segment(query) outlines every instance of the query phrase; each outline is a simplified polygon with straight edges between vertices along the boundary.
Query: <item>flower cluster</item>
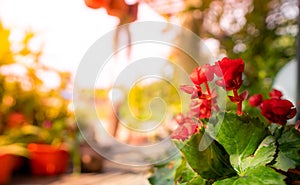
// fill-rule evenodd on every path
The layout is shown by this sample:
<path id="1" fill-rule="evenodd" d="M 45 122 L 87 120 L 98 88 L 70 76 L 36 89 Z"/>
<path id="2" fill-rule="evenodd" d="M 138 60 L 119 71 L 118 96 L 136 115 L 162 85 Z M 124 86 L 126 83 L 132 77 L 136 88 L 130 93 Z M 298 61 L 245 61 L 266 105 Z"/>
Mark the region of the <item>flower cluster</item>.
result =
<path id="1" fill-rule="evenodd" d="M 281 185 L 290 184 L 294 178 L 300 165 L 299 145 L 300 141 L 300 120 L 296 121 L 296 125 L 286 124 L 287 120 L 293 118 L 296 114 L 296 109 L 292 102 L 283 98 L 283 94 L 279 90 L 273 89 L 269 94 L 269 98 L 264 98 L 262 94 L 255 94 L 248 99 L 250 105 L 258 108 L 262 116 L 258 117 L 257 113 L 244 109 L 245 113 L 242 112 L 242 102 L 247 99 L 248 91 L 238 93 L 243 83 L 242 74 L 244 70 L 244 63 L 241 59 L 233 60 L 224 57 L 222 60 L 217 62 L 213 65 L 205 65 L 195 68 L 190 76 L 193 85 L 187 85 L 181 86 L 182 90 L 191 95 L 191 100 L 190 111 L 184 114 L 180 113 L 173 118 L 178 124 L 177 129 L 172 132 L 172 141 L 180 151 L 180 156 L 163 165 L 156 166 L 157 170 L 149 180 L 151 184 L 189 184 L 211 184 L 215 185 L 232 184 L 266 184 L 264 183 Z M 228 111 L 222 111 L 217 97 L 223 89 L 230 92 L 227 100 L 237 104 L 237 112 Z M 216 91 L 217 87 L 212 88 L 214 83 L 221 88 Z M 162 179 L 161 176 L 168 177 Z"/>
<path id="2" fill-rule="evenodd" d="M 242 116 L 242 101 L 246 100 L 249 92 L 245 91 L 238 95 L 238 91 L 242 84 L 242 74 L 244 70 L 244 63 L 242 59 L 237 59 L 235 60 L 224 57 L 222 60 L 218 61 L 213 65 L 205 64 L 194 69 L 190 76 L 191 81 L 193 82 L 193 86 L 187 85 L 183 85 L 179 88 L 183 91 L 191 95 L 192 101 L 190 107 L 190 112 L 185 117 L 186 122 L 189 123 L 193 122 L 192 129 L 195 122 L 191 117 L 197 118 L 197 120 L 202 126 L 200 119 L 206 118 L 210 118 L 213 110 L 218 111 L 220 110 L 217 101 L 217 94 L 216 89 L 210 89 L 209 82 L 213 82 L 215 76 L 219 78 L 215 82 L 218 86 L 222 87 L 224 90 L 233 92 L 233 96 L 228 96 L 230 100 L 237 105 L 237 114 Z M 178 134 L 180 130 L 185 130 L 184 132 L 187 133 L 186 130 L 188 130 L 190 135 L 194 133 L 189 129 L 185 128 L 188 126 L 177 121 L 179 125 L 178 130 L 173 134 L 173 138 L 179 138 Z M 184 140 L 187 137 L 179 137 Z M 187 127 L 189 128 L 192 126 Z"/>
<path id="3" fill-rule="evenodd" d="M 242 59 L 230 59 L 226 57 L 219 61 L 218 61 L 213 65 L 206 64 L 202 66 L 196 67 L 190 75 L 190 78 L 194 85 L 182 85 L 179 89 L 191 95 L 191 100 L 190 111 L 185 115 L 180 114 L 176 118 L 179 128 L 173 133 L 172 138 L 185 140 L 191 135 L 197 132 L 199 128 L 203 126 L 201 119 L 206 118 L 210 118 L 213 111 L 214 110 L 218 112 L 219 108 L 217 102 L 217 94 L 216 89 L 210 89 L 209 82 L 213 82 L 215 80 L 216 85 L 221 87 L 227 91 L 232 91 L 233 96 L 228 96 L 230 101 L 237 104 L 237 115 L 242 115 L 242 102 L 248 98 L 248 91 L 244 91 L 239 94 L 238 91 L 243 83 L 242 76 L 244 69 L 244 63 Z M 285 125 L 288 119 L 293 118 L 296 114 L 296 109 L 290 101 L 282 98 L 283 94 L 274 88 L 269 94 L 270 98 L 263 100 L 263 96 L 260 94 L 255 94 L 249 98 L 249 104 L 260 109 L 262 115 L 270 122 L 277 123 L 281 125 Z M 216 81 L 214 76 L 218 77 Z"/>
<path id="4" fill-rule="evenodd" d="M 191 81 L 193 82 L 194 86 L 189 86 L 187 85 L 181 86 L 181 90 L 192 95 L 192 112 L 198 112 L 198 118 L 209 118 L 211 115 L 212 108 L 219 112 L 219 109 L 216 101 L 217 97 L 216 91 L 213 88 L 212 92 L 209 87 L 208 83 L 214 80 L 215 75 L 220 78 L 215 81 L 216 85 L 221 86 L 224 90 L 233 92 L 233 96 L 229 96 L 230 100 L 238 105 L 237 114 L 240 115 L 242 114 L 242 102 L 246 99 L 248 95 L 247 91 L 242 92 L 239 96 L 238 90 L 241 86 L 243 81 L 242 78 L 242 74 L 244 70 L 244 63 L 242 59 L 237 59 L 235 60 L 224 57 L 221 61 L 217 62 L 213 65 L 206 64 L 202 66 L 195 68 L 190 76 Z M 205 90 L 201 89 L 204 85 Z"/>
<path id="5" fill-rule="evenodd" d="M 195 121 L 189 116 L 184 116 L 183 114 L 179 114 L 175 116 L 175 119 L 176 121 L 179 125 L 178 129 L 177 129 L 172 133 L 172 137 L 173 139 L 184 140 L 188 139 L 191 135 L 195 134 L 202 125 L 203 124 L 199 124 Z"/>
<path id="6" fill-rule="evenodd" d="M 293 103 L 288 100 L 282 98 L 283 95 L 281 91 L 274 89 L 269 93 L 270 98 L 268 99 L 263 100 L 263 96 L 260 94 L 256 94 L 250 97 L 249 100 L 249 104 L 254 107 L 258 107 L 260 110 L 262 115 L 270 122 L 277 123 L 281 125 L 285 125 L 288 119 L 289 119 L 293 118 L 296 114 L 296 109 L 293 104 Z"/>

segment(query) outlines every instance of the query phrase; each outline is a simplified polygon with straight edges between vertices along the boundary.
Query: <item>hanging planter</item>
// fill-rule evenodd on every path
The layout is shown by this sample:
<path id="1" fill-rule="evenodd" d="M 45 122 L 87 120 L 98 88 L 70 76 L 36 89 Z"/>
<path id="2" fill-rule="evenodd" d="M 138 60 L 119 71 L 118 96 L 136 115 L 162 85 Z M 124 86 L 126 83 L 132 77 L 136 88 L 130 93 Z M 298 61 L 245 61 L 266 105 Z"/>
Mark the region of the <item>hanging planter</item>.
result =
<path id="1" fill-rule="evenodd" d="M 15 159 L 13 155 L 9 154 L 0 154 L 0 162 L 3 167 L 0 168 L 0 184 L 6 184 L 10 181 L 12 173 L 14 166 L 14 159 Z"/>
<path id="2" fill-rule="evenodd" d="M 67 168 L 68 168 L 69 154 L 66 150 L 61 148 L 62 147 L 56 147 L 51 145 L 43 144 L 36 144 L 32 143 L 27 146 L 29 151 L 30 163 L 31 171 L 33 175 L 57 175 L 66 172 Z"/>
<path id="3" fill-rule="evenodd" d="M 128 4 L 124 1 L 126 0 L 84 0 L 86 6 L 93 9 L 105 8 L 107 12 L 108 15 L 114 16 L 120 19 L 120 25 L 132 22 L 136 20 L 137 18 L 138 5 L 139 3 L 137 2 L 133 4 Z"/>
<path id="4" fill-rule="evenodd" d="M 118 26 L 120 26 L 125 25 L 122 27 L 117 27 L 115 34 L 114 42 L 114 46 L 115 50 L 117 50 L 119 43 L 119 37 L 121 29 L 120 28 L 124 29 L 127 35 L 128 49 L 127 54 L 129 59 L 131 52 L 131 36 L 128 24 L 129 23 L 136 21 L 138 17 L 138 9 L 139 3 L 138 1 L 133 4 L 127 4 L 125 0 L 85 0 L 85 5 L 90 8 L 95 9 L 101 8 L 105 8 L 108 15 L 113 16 L 119 19 L 119 23 Z"/>
<path id="5" fill-rule="evenodd" d="M 134 4 L 128 4 L 123 0 L 110 0 L 106 7 L 105 8 L 106 10 L 108 15 L 117 17 L 120 21 L 119 25 L 121 25 L 129 23 L 135 21 L 137 18 L 138 11 L 138 7 L 139 3 L 137 2 Z"/>
<path id="6" fill-rule="evenodd" d="M 104 7 L 107 5 L 107 0 L 85 0 L 85 3 L 87 7 L 94 9 L 96 9 Z"/>

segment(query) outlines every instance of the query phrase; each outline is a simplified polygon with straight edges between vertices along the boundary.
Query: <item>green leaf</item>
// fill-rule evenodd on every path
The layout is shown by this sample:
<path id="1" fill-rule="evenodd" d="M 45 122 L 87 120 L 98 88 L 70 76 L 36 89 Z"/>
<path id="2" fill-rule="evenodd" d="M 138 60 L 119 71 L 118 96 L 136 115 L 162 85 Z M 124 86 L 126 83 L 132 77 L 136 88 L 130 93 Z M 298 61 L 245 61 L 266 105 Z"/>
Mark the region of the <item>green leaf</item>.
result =
<path id="1" fill-rule="evenodd" d="M 243 159 L 242 160 L 240 166 L 242 172 L 249 168 L 254 168 L 258 166 L 263 166 L 271 162 L 273 159 L 276 152 L 276 141 L 274 137 L 272 136 L 267 136 L 262 142 L 259 146 L 257 150 L 255 151 L 254 155 L 252 155 Z"/>
<path id="2" fill-rule="evenodd" d="M 185 160 L 182 160 L 182 161 L 179 167 L 177 168 L 175 176 L 175 182 L 179 185 L 206 185 L 206 180 L 204 179 L 195 172 L 193 170 L 187 163 Z"/>
<path id="3" fill-rule="evenodd" d="M 240 166 L 243 159 L 253 154 L 267 134 L 266 127 L 258 118 L 252 118 L 248 116 L 243 115 L 239 116 L 233 113 L 220 113 L 216 119 L 216 123 L 209 123 L 206 131 L 222 145 L 230 156 L 230 162 L 236 171 L 240 173 L 241 171 Z"/>
<path id="4" fill-rule="evenodd" d="M 206 184 L 207 181 L 200 176 L 198 175 L 196 176 L 190 181 L 185 184 L 188 185 L 206 185 L 207 183 Z"/>
<path id="5" fill-rule="evenodd" d="M 174 185 L 174 181 L 175 175 L 176 170 L 181 163 L 182 158 L 180 157 L 182 156 L 178 155 L 176 156 L 168 162 L 164 164 L 158 165 L 155 166 L 156 171 L 154 173 L 151 177 L 148 178 L 148 181 L 153 185 Z"/>
<path id="6" fill-rule="evenodd" d="M 182 160 L 181 164 L 180 165 L 177 169 L 175 175 L 175 182 L 184 183 L 189 181 L 194 178 L 195 174 L 196 175 L 194 171 L 189 167 L 185 160 Z"/>
<path id="7" fill-rule="evenodd" d="M 237 176 L 218 181 L 215 182 L 214 185 L 263 185 L 285 185 L 284 178 L 285 180 L 285 176 L 268 167 L 264 166 L 259 166 L 255 168 L 248 168 L 248 169 L 243 176 Z"/>
<path id="8" fill-rule="evenodd" d="M 290 169 L 296 168 L 296 166 L 300 165 L 299 148 L 300 150 L 300 135 L 298 131 L 293 128 L 295 127 L 290 126 L 286 126 L 284 129 L 282 134 L 278 141 L 279 146 L 278 147 L 278 155 L 275 161 L 274 167 L 281 170 L 286 171 Z"/>
<path id="9" fill-rule="evenodd" d="M 217 143 L 213 141 L 211 142 L 211 138 L 207 135 L 203 135 L 202 133 L 198 133 L 193 135 L 187 140 L 183 142 L 182 141 L 174 140 L 174 142 L 179 149 L 180 149 L 191 168 L 200 175 L 203 179 L 218 179 L 226 177 L 235 175 L 236 174 L 229 162 L 229 157 L 225 150 Z M 206 149 L 202 150 L 200 149 L 201 147 L 200 143 L 204 142 L 209 144 Z"/>

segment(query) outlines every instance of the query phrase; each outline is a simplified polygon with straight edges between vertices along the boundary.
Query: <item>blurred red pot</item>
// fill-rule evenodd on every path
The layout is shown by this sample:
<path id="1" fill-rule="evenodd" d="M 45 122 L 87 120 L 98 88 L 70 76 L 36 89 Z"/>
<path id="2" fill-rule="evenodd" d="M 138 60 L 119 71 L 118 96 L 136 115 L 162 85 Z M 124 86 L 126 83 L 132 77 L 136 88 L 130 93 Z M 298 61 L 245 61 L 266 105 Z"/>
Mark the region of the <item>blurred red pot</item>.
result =
<path id="1" fill-rule="evenodd" d="M 2 167 L 0 169 L 0 184 L 5 184 L 9 183 L 15 163 L 15 157 L 13 155 L 9 154 L 0 154 L 0 162 Z"/>
<path id="2" fill-rule="evenodd" d="M 64 149 L 50 145 L 44 144 L 38 144 L 32 143 L 27 146 L 27 147 L 29 151 L 30 163 L 31 171 L 33 175 L 56 175 L 64 173 L 67 169 L 68 167 L 69 157 L 69 153 Z"/>

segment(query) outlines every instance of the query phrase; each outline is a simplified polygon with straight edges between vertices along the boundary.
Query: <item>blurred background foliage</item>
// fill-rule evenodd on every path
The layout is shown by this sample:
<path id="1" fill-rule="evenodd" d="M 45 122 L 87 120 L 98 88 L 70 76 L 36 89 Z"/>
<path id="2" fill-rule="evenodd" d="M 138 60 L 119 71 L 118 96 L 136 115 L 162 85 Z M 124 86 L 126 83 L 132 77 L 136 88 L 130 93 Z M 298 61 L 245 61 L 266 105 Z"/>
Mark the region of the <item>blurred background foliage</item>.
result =
<path id="1" fill-rule="evenodd" d="M 213 53 L 215 58 L 219 59 L 225 56 L 232 58 L 242 58 L 246 64 L 243 89 L 247 89 L 250 94 L 261 93 L 265 95 L 271 89 L 275 76 L 284 65 L 296 57 L 296 37 L 298 32 L 297 19 L 299 13 L 298 0 L 177 0 L 147 0 L 146 3 L 169 21 L 176 22 L 190 30 L 204 40 L 212 40 L 217 46 L 218 51 Z M 0 133 L 4 133 L 8 128 L 19 126 L 9 126 L 16 124 L 6 122 L 11 114 L 20 120 L 16 125 L 30 124 L 44 129 L 47 122 L 52 124 L 60 122 L 62 126 L 57 130 L 64 130 L 73 129 L 73 116 L 70 110 L 70 97 L 65 97 L 71 78 L 71 74 L 50 68 L 41 63 L 42 47 L 36 50 L 30 49 L 30 44 L 36 34 L 27 31 L 20 43 L 11 43 L 9 39 L 10 30 L 6 29 L 0 24 L 0 114 Z M 174 83 L 172 87 L 164 82 L 158 81 L 152 83 L 134 86 L 124 100 L 119 113 L 134 122 L 130 115 L 142 120 L 150 117 L 151 111 L 149 104 L 154 97 L 162 98 L 168 106 L 168 110 L 175 114 L 182 111 L 178 90 L 180 83 L 179 76 L 174 72 Z M 106 112 L 110 89 L 96 89 L 95 92 L 91 90 L 85 90 L 89 97 L 95 94 L 99 116 L 103 118 L 110 113 Z M 214 61 L 209 61 L 209 54 L 201 51 L 203 46 L 194 40 L 179 36 L 176 39 L 179 44 L 188 45 L 192 53 L 205 63 Z M 196 65 L 192 58 L 174 48 L 170 54 L 169 60 L 184 67 L 189 74 Z M 48 88 L 45 84 L 45 79 L 54 78 L 58 82 L 56 86 Z M 17 69 L 18 73 L 10 73 L 9 71 Z M 162 104 L 154 109 L 161 110 Z M 43 74 L 52 74 L 47 77 Z M 62 134 L 59 138 L 63 138 L 64 133 Z"/>
<path id="2" fill-rule="evenodd" d="M 296 38 L 298 31 L 297 19 L 299 12 L 297 0 L 184 0 L 166 0 L 164 1 L 152 0 L 145 1 L 161 15 L 171 22 L 176 22 L 193 32 L 203 40 L 211 40 L 217 47 L 217 52 L 209 53 L 201 47 L 207 47 L 203 43 L 199 43 L 191 38 L 184 37 L 179 33 L 176 40 L 179 44 L 189 48 L 189 52 L 196 56 L 198 61 L 205 63 L 215 62 L 225 56 L 232 58 L 242 58 L 245 62 L 244 82 L 241 91 L 247 89 L 250 95 L 257 93 L 261 93 L 266 97 L 272 86 L 275 78 L 279 70 L 286 64 L 296 57 Z M 129 95 L 123 103 L 121 107 L 121 117 L 128 118 L 129 122 L 135 122 L 132 117 L 142 120 L 149 118 L 154 108 L 149 104 L 154 97 L 160 97 L 164 93 L 164 100 L 168 107 L 168 111 L 175 113 L 182 111 L 180 101 L 182 101 L 178 95 L 180 83 L 176 78 L 181 78 L 175 70 L 174 74 L 174 85 L 178 85 L 174 89 L 161 82 L 157 82 L 144 85 L 137 85 L 130 89 Z M 194 59 L 178 49 L 174 47 L 169 56 L 169 60 L 184 68 L 188 74 L 197 64 Z M 213 53 L 215 60 L 211 61 L 210 57 Z M 249 109 L 248 104 L 245 104 L 246 109 Z M 235 105 L 228 103 L 228 106 L 235 106 Z M 183 7 L 178 8 L 180 3 Z"/>
<path id="3" fill-rule="evenodd" d="M 242 58 L 245 62 L 244 84 L 241 91 L 247 89 L 250 95 L 261 92 L 266 98 L 272 86 L 275 78 L 279 70 L 286 64 L 296 57 L 296 38 L 298 31 L 297 19 L 299 12 L 297 0 L 188 0 L 184 1 L 178 0 L 168 0 L 164 1 L 150 0 L 146 2 L 155 10 L 171 22 L 176 21 L 186 28 L 190 30 L 204 40 L 210 40 L 218 46 L 218 52 L 206 53 L 200 48 L 206 46 L 191 39 L 183 37 L 179 34 L 176 39 L 179 44 L 188 47 L 193 56 L 197 56 L 199 61 L 203 61 L 203 63 L 216 62 L 209 59 L 212 53 L 216 59 L 220 59 L 225 56 L 232 58 Z M 154 89 L 150 86 L 145 86 L 141 89 L 133 88 L 131 94 L 136 99 L 129 98 L 130 104 L 140 117 L 148 113 L 148 106 L 139 100 L 141 96 L 147 103 L 151 97 L 144 93 L 143 89 Z M 194 59 L 189 56 L 185 53 L 174 48 L 170 54 L 169 60 L 183 67 L 189 74 L 197 64 Z M 153 84 L 157 89 L 166 88 L 163 84 L 158 88 L 159 84 Z M 175 96 L 175 91 L 169 91 L 170 98 Z M 184 6 L 174 11 L 180 3 Z M 174 76 L 180 78 L 175 71 Z M 248 104 L 245 104 L 246 109 L 249 109 Z M 229 103 L 228 106 L 234 106 Z M 252 109 L 250 111 L 257 111 Z"/>
<path id="4" fill-rule="evenodd" d="M 130 123 L 129 127 L 133 128 L 138 129 L 140 123 L 151 122 L 157 122 L 164 121 L 168 116 L 179 113 L 183 111 L 184 106 L 180 100 L 185 99 L 179 92 L 178 88 L 167 82 L 163 80 L 158 80 L 151 83 L 138 83 L 131 87 L 130 91 L 125 101 L 120 108 L 119 115 L 125 123 Z"/>
<path id="5" fill-rule="evenodd" d="M 70 100 L 71 96 L 67 93 L 70 83 L 71 77 L 70 73 L 56 70 L 48 67 L 41 62 L 42 50 L 42 46 L 38 49 L 32 49 L 31 45 L 35 35 L 33 32 L 25 32 L 21 41 L 13 44 L 10 40 L 10 30 L 4 28 L 0 21 L 0 113 L 0 128 L 1 140 L 0 144 L 4 145 L 12 143 L 22 143 L 26 144 L 32 142 L 52 144 L 60 144 L 65 142 L 69 142 L 71 138 L 75 138 L 76 132 L 76 127 L 71 108 Z M 47 81 L 56 82 L 50 87 Z"/>
<path id="6" fill-rule="evenodd" d="M 296 57 L 296 38 L 298 31 L 297 20 L 299 12 L 297 0 L 204 0 L 188 0 L 184 2 L 184 9 L 180 12 L 170 15 L 172 17 L 179 18 L 181 24 L 192 31 L 203 39 L 215 39 L 219 44 L 219 52 L 217 58 L 226 55 L 231 58 L 241 58 L 246 62 L 244 89 L 248 90 L 250 94 L 259 93 L 266 94 L 271 87 L 275 77 L 279 70 L 287 63 Z M 193 48 L 200 49 L 196 43 Z"/>

